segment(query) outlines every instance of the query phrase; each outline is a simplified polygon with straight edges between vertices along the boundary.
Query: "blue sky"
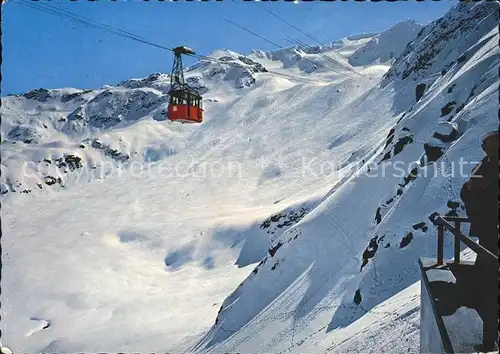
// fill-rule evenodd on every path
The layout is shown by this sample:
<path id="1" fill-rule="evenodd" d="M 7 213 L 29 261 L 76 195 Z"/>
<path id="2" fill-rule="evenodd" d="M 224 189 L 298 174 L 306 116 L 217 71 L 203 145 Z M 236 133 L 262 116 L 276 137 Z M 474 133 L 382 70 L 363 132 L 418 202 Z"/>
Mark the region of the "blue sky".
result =
<path id="1" fill-rule="evenodd" d="M 193 48 L 197 53 L 207 55 L 217 49 L 226 48 L 242 53 L 248 53 L 253 49 L 273 50 L 274 46 L 244 31 L 225 21 L 225 17 L 283 46 L 289 45 L 285 38 L 299 39 L 310 44 L 315 44 L 311 40 L 261 9 L 265 7 L 322 42 L 332 41 L 353 34 L 381 31 L 400 21 L 410 18 L 425 24 L 441 16 L 457 2 L 451 0 L 418 2 L 412 1 L 392 2 L 333 2 L 291 3 L 235 2 L 231 0 L 202 2 L 106 1 L 90 2 L 81 0 L 76 2 L 50 1 L 49 3 L 111 26 L 142 36 L 152 42 L 171 47 L 185 44 Z M 146 45 L 80 24 L 63 17 L 35 10 L 19 3 L 27 0 L 7 0 L 2 9 L 3 54 L 2 77 L 2 96 L 11 93 L 21 93 L 38 87 L 53 88 L 63 87 L 96 88 L 106 84 L 115 84 L 127 78 L 146 76 L 154 72 L 170 72 L 173 53 Z M 186 64 L 193 64 L 189 59 Z"/>

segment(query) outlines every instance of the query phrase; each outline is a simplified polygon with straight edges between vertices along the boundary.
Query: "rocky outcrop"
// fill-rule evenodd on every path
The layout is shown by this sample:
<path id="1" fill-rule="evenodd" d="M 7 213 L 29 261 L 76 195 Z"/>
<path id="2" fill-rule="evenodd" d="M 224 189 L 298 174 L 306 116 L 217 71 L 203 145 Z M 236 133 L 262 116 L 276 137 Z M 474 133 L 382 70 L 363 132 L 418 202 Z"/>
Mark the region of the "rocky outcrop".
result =
<path id="1" fill-rule="evenodd" d="M 123 162 L 127 161 L 130 157 L 130 155 L 111 148 L 110 146 L 103 143 L 98 139 L 94 139 L 91 144 L 92 147 L 103 151 L 105 155 L 119 162 Z"/>
<path id="2" fill-rule="evenodd" d="M 43 125 L 41 126 L 37 125 L 33 125 L 21 124 L 12 129 L 7 135 L 8 139 L 14 140 L 16 141 L 20 141 L 26 144 L 35 144 L 40 143 L 43 139 L 48 137 L 47 126 Z"/>
<path id="3" fill-rule="evenodd" d="M 273 215 L 262 222 L 259 228 L 266 230 L 267 233 L 274 234 L 277 230 L 275 229 L 280 229 L 291 226 L 295 224 L 299 221 L 306 215 L 309 210 L 306 208 L 302 208 L 297 212 L 293 210 L 289 211 L 284 211 Z"/>
<path id="4" fill-rule="evenodd" d="M 51 94 L 49 90 L 43 88 L 40 88 L 33 90 L 26 93 L 22 95 L 23 98 L 35 100 L 39 102 L 47 102 L 48 99 L 51 98 Z"/>
<path id="5" fill-rule="evenodd" d="M 467 58 L 466 50 L 475 45 L 484 33 L 483 31 L 478 31 L 478 26 L 493 28 L 498 25 L 499 17 L 497 3 L 488 1 L 470 2 L 459 2 L 445 17 L 440 18 L 424 28 L 413 41 L 409 43 L 405 49 L 384 77 L 384 82 L 388 82 L 396 77 L 403 79 L 429 76 L 433 74 L 441 74 L 443 68 L 446 72 L 454 65 L 463 65 Z M 454 50 L 444 50 L 452 47 Z M 480 24 L 477 19 L 482 19 Z M 457 56 L 457 52 L 462 54 Z"/>
<path id="6" fill-rule="evenodd" d="M 415 89 L 415 98 L 416 102 L 420 101 L 420 100 L 423 96 L 425 92 L 426 87 L 427 85 L 423 83 L 418 85 L 417 85 Z"/>

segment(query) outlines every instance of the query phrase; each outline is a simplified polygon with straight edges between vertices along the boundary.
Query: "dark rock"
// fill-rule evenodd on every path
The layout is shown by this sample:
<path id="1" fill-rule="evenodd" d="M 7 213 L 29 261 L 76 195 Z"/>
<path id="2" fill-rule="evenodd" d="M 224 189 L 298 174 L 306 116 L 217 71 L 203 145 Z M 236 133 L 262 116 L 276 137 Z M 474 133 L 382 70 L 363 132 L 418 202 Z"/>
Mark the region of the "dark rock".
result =
<path id="1" fill-rule="evenodd" d="M 386 138 L 386 143 L 384 147 L 384 149 L 392 142 L 394 138 L 395 128 L 392 128 Z"/>
<path id="2" fill-rule="evenodd" d="M 281 262 L 277 261 L 272 267 L 271 270 L 275 270 L 279 264 Z"/>
<path id="3" fill-rule="evenodd" d="M 429 216 L 429 220 L 435 225 L 436 225 L 435 220 L 436 220 L 436 216 L 437 218 L 440 214 L 436 212 L 434 212 Z"/>
<path id="4" fill-rule="evenodd" d="M 477 89 L 477 85 L 474 85 L 470 92 L 468 97 L 466 101 L 467 103 L 473 96 L 474 98 L 475 92 L 476 87 Z"/>
<path id="5" fill-rule="evenodd" d="M 404 237 L 403 237 L 400 243 L 400 248 L 404 248 L 405 247 L 410 243 L 413 238 L 413 234 L 414 233 L 410 232 Z"/>
<path id="6" fill-rule="evenodd" d="M 361 272 L 364 266 L 368 263 L 368 259 L 363 258 L 362 263 L 360 268 L 360 272 Z"/>
<path id="7" fill-rule="evenodd" d="M 28 93 L 23 94 L 22 96 L 27 99 L 34 99 L 40 102 L 46 102 L 49 97 L 50 99 L 50 93 L 47 89 L 41 88 L 40 88 L 28 92 Z"/>
<path id="8" fill-rule="evenodd" d="M 222 310 L 223 310 L 223 307 L 222 304 L 218 311 L 215 321 L 215 325 L 217 325 L 219 321 L 219 316 Z"/>
<path id="9" fill-rule="evenodd" d="M 291 211 L 287 213 L 286 212 L 282 212 L 273 215 L 264 221 L 260 226 L 261 229 L 265 229 L 270 227 L 272 223 L 275 223 L 277 228 L 282 228 L 286 226 L 291 226 L 299 221 L 305 216 L 308 211 L 309 210 L 305 208 L 301 208 L 299 212 Z M 281 222 L 282 219 L 286 219 L 285 220 Z"/>
<path id="10" fill-rule="evenodd" d="M 80 120 L 86 122 L 84 116 L 84 110 L 83 106 L 79 106 L 68 115 L 67 118 L 69 121 Z"/>
<path id="11" fill-rule="evenodd" d="M 401 196 L 403 194 L 403 190 L 402 189 L 398 189 L 397 192 L 397 196 Z"/>
<path id="12" fill-rule="evenodd" d="M 369 244 L 364 251 L 362 256 L 363 260 L 363 262 L 360 271 L 362 270 L 364 266 L 368 263 L 368 260 L 374 257 L 378 248 L 378 241 L 377 243 L 378 236 L 374 236 L 370 241 Z"/>
<path id="13" fill-rule="evenodd" d="M 457 202 L 449 200 L 447 203 L 447 207 L 451 209 L 455 209 L 459 208 L 460 204 L 460 202 Z"/>
<path id="14" fill-rule="evenodd" d="M 403 150 L 405 146 L 413 142 L 413 136 L 411 135 L 400 138 L 398 141 L 395 145 L 394 150 L 394 156 L 398 154 Z"/>
<path id="15" fill-rule="evenodd" d="M 56 184 L 56 183 L 61 184 L 62 182 L 61 177 L 55 178 L 51 176 L 46 176 L 44 179 L 45 183 L 50 186 Z"/>
<path id="16" fill-rule="evenodd" d="M 253 67 L 253 71 L 256 72 L 267 72 L 267 69 L 259 63 L 256 62 L 248 58 L 243 56 L 239 56 L 238 59 L 242 62 Z"/>
<path id="17" fill-rule="evenodd" d="M 67 155 L 65 158 L 65 162 L 66 164 L 70 169 L 72 171 L 74 170 L 82 167 L 81 158 L 77 156 L 73 155 Z"/>
<path id="18" fill-rule="evenodd" d="M 445 106 L 441 108 L 441 117 L 448 115 L 452 111 L 455 106 L 457 102 L 455 101 L 449 101 Z"/>
<path id="19" fill-rule="evenodd" d="M 458 114 L 465 106 L 465 104 L 463 103 L 459 105 L 456 109 L 456 113 Z"/>
<path id="20" fill-rule="evenodd" d="M 404 112 L 402 116 L 398 119 L 397 124 L 399 124 L 405 116 L 406 114 L 406 112 Z"/>
<path id="21" fill-rule="evenodd" d="M 120 151 L 111 148 L 107 145 L 103 144 L 102 142 L 97 139 L 94 139 L 90 145 L 94 148 L 103 150 L 105 155 L 110 157 L 114 159 L 119 162 L 123 162 L 127 161 L 130 157 L 128 154 L 119 152 Z"/>
<path id="22" fill-rule="evenodd" d="M 273 257 L 276 253 L 279 248 L 283 245 L 281 242 L 278 242 L 275 246 L 270 248 L 268 251 L 271 257 Z"/>
<path id="23" fill-rule="evenodd" d="M 426 223 L 422 221 L 422 222 L 417 223 L 413 225 L 412 224 L 412 228 L 415 230 L 422 229 L 426 226 Z"/>
<path id="24" fill-rule="evenodd" d="M 91 144 L 92 147 L 98 149 L 100 149 L 104 148 L 104 144 L 97 139 L 94 139 Z"/>
<path id="25" fill-rule="evenodd" d="M 467 60 L 467 58 L 465 54 L 461 55 L 457 60 L 457 64 L 461 64 Z"/>
<path id="26" fill-rule="evenodd" d="M 150 74 L 146 79 L 146 81 L 151 82 L 158 80 L 161 76 L 161 73 L 157 72 Z"/>
<path id="27" fill-rule="evenodd" d="M 384 248 L 389 248 L 390 247 L 390 243 L 387 243 Z"/>
<path id="28" fill-rule="evenodd" d="M 448 93 L 452 93 L 454 88 L 455 88 L 456 84 L 453 84 L 449 86 L 447 92 Z"/>
<path id="29" fill-rule="evenodd" d="M 388 151 L 384 156 L 380 162 L 382 162 L 391 158 L 391 151 Z"/>
<path id="30" fill-rule="evenodd" d="M 423 96 L 427 85 L 422 83 L 417 85 L 415 91 L 416 98 L 416 102 L 418 102 Z"/>
<path id="31" fill-rule="evenodd" d="M 381 208 L 379 206 L 376 212 L 375 220 L 377 224 L 381 224 L 380 223 L 382 220 L 381 212 Z"/>
<path id="32" fill-rule="evenodd" d="M 89 93 L 93 91 L 91 90 L 85 90 L 83 91 L 70 94 L 63 94 L 60 99 L 62 103 L 70 102 L 68 101 L 79 99 L 77 100 L 82 100 L 81 96 L 87 93 Z"/>
<path id="33" fill-rule="evenodd" d="M 355 304 L 358 305 L 362 302 L 362 297 L 359 289 L 357 290 L 356 290 L 353 301 L 354 301 Z"/>
<path id="34" fill-rule="evenodd" d="M 50 186 L 50 185 L 54 185 L 56 183 L 56 179 L 50 176 L 46 176 L 48 177 L 45 177 L 45 183 Z"/>
<path id="35" fill-rule="evenodd" d="M 249 79 L 245 80 L 238 80 L 235 84 L 237 89 L 241 89 L 247 87 L 251 87 L 256 81 L 257 80 L 253 77 L 249 76 L 247 78 Z"/>
<path id="36" fill-rule="evenodd" d="M 417 167 L 414 167 L 410 172 L 403 180 L 404 181 L 403 184 L 399 184 L 399 186 L 404 187 L 410 183 L 411 181 L 415 180 L 418 176 L 419 171 Z"/>
<path id="37" fill-rule="evenodd" d="M 452 131 L 449 135 L 445 135 L 437 132 L 436 131 L 433 135 L 434 138 L 436 138 L 445 143 L 447 143 L 455 141 L 458 136 L 458 132 L 456 129 L 452 129 Z"/>
<path id="38" fill-rule="evenodd" d="M 430 163 L 438 160 L 444 153 L 443 149 L 440 147 L 435 146 L 431 146 L 425 142 L 424 146 L 424 150 L 427 158 L 427 163 Z"/>

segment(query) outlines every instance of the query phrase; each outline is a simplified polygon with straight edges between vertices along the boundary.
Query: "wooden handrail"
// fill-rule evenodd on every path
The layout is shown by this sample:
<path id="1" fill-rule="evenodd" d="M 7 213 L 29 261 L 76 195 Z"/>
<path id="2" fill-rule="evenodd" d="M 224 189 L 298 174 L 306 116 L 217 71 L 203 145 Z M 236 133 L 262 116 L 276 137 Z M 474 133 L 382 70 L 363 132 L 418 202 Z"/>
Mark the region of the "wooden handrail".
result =
<path id="1" fill-rule="evenodd" d="M 454 353 L 450 338 L 442 317 L 439 313 L 434 298 L 433 291 L 430 284 L 426 270 L 420 258 L 419 263 L 421 272 L 422 282 L 424 286 L 428 296 L 430 296 L 429 300 L 439 333 L 443 347 L 445 353 Z"/>
<path id="2" fill-rule="evenodd" d="M 442 226 L 438 230 L 438 260 L 442 265 L 443 259 L 443 241 L 444 237 L 440 236 L 441 232 L 439 230 L 443 227 L 454 234 L 455 238 L 457 238 L 466 245 L 473 251 L 477 254 L 482 256 L 489 261 L 498 263 L 498 256 L 497 256 L 482 246 L 478 244 L 468 237 L 461 232 L 459 227 L 457 228 L 450 224 L 447 220 L 452 220 L 458 223 L 464 219 L 468 220 L 463 222 L 466 222 L 470 220 L 468 218 L 448 217 L 444 217 L 438 216 L 435 220 L 438 226 Z M 459 246 L 459 242 L 455 241 L 455 256 L 457 252 L 457 246 Z"/>
<path id="3" fill-rule="evenodd" d="M 438 216 L 433 220 L 438 227 L 438 237 L 437 260 L 437 265 L 443 265 L 444 231 L 445 229 L 453 233 L 454 237 L 454 263 L 459 265 L 460 259 L 460 242 L 462 242 L 478 255 L 482 257 L 493 266 L 498 267 L 498 256 L 494 254 L 465 235 L 460 231 L 461 222 L 470 222 L 470 218 L 456 217 L 446 217 Z M 489 350 L 495 346 L 494 343 L 498 339 L 497 332 L 497 326 L 496 322 L 497 316 L 488 319 L 483 318 L 483 348 Z M 454 226 L 447 221 L 453 221 L 455 225 Z"/>
<path id="4" fill-rule="evenodd" d="M 470 223 L 471 222 L 470 218 L 466 217 L 462 217 L 448 216 L 438 216 L 447 221 L 454 221 L 465 222 Z"/>

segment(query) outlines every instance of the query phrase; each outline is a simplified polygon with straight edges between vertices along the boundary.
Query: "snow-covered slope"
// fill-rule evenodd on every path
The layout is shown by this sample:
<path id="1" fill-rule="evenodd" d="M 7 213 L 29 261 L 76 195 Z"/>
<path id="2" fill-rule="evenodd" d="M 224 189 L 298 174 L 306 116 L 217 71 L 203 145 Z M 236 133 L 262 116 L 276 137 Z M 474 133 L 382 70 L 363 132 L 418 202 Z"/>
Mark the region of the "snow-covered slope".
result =
<path id="1" fill-rule="evenodd" d="M 354 66 L 361 66 L 378 63 L 386 63 L 399 57 L 404 50 L 406 45 L 416 37 L 419 32 L 424 26 L 412 20 L 408 20 L 398 23 L 389 29 L 375 36 L 365 45 L 355 51 L 349 59 L 349 63 Z"/>
<path id="2" fill-rule="evenodd" d="M 498 47 L 498 2 L 473 4 L 458 4 L 443 18 L 427 26 L 418 38 L 410 44 L 385 78 L 382 85 L 373 89 L 349 108 L 350 112 L 363 117 L 358 132 L 375 115 L 378 119 L 377 128 L 382 128 L 381 120 L 393 127 L 384 131 L 386 139 L 375 128 L 369 136 L 377 138 L 367 142 L 374 154 L 359 154 L 367 158 L 358 173 L 330 192 L 319 205 L 298 223 L 285 231 L 251 275 L 224 301 L 214 326 L 196 348 L 212 351 L 252 351 L 277 352 L 292 350 L 300 352 L 323 351 L 344 352 L 346 340 L 351 346 L 358 340 L 372 348 L 377 343 L 357 337 L 349 339 L 353 332 L 366 332 L 386 301 L 392 302 L 418 281 L 417 258 L 422 255 L 432 256 L 435 251 L 435 230 L 431 223 L 432 213 L 463 213 L 458 193 L 467 175 L 450 175 L 450 169 L 457 169 L 461 158 L 465 158 L 470 170 L 481 157 L 479 137 L 483 131 L 497 128 L 497 100 L 499 52 Z M 426 159 L 425 143 L 430 139 L 443 134 L 442 124 L 450 123 L 449 135 L 436 161 L 432 163 Z M 409 326 L 407 332 L 416 333 L 414 320 L 418 310 L 418 301 L 414 296 L 410 308 L 398 309 L 394 326 Z M 418 350 L 414 340 L 391 349 L 400 351 Z M 422 97 L 416 97 L 417 87 L 424 82 L 426 86 Z M 442 75 L 442 67 L 448 68 Z"/>
<path id="3" fill-rule="evenodd" d="M 254 52 L 247 57 L 227 50 L 211 54 L 232 65 L 200 62 L 186 71 L 188 82 L 203 91 L 206 120 L 201 125 L 180 125 L 165 120 L 169 76 L 159 73 L 95 90 L 36 90 L 21 96 L 2 97 L 2 160 L 3 204 L 2 343 L 17 352 L 159 352 L 172 351 L 277 352 L 288 349 L 299 352 L 347 351 L 369 346 L 376 351 L 418 351 L 418 293 L 416 257 L 434 254 L 434 230 L 428 218 L 431 213 L 448 211 L 447 204 L 461 212 L 455 204 L 462 179 L 424 177 L 424 172 L 437 165 L 440 172 L 464 155 L 477 160 L 482 156 L 476 137 L 495 119 L 498 57 L 495 15 L 482 10 L 498 4 L 459 4 L 442 21 L 450 26 L 460 19 L 459 31 L 483 13 L 478 31 L 461 32 L 470 57 L 441 73 L 442 66 L 457 59 L 461 53 L 441 54 L 455 49 L 449 39 L 435 40 L 443 32 L 438 22 L 425 27 L 426 35 L 418 37 L 382 80 L 389 66 L 371 65 L 353 69 L 349 57 L 373 38 L 371 34 L 348 38 L 318 50 L 339 59 L 334 69 L 303 70 L 301 60 L 286 62 L 289 51 L 301 50 L 300 55 L 328 66 L 332 63 L 314 51 L 291 47 L 274 53 Z M 415 54 L 409 48 L 428 48 L 430 41 L 436 41 L 431 65 L 408 76 L 402 74 Z M 426 143 L 443 153 L 432 166 L 424 155 Z M 405 170 L 411 162 L 422 161 L 403 173 L 396 173 L 394 162 L 403 161 Z M 452 142 L 431 140 L 448 133 Z M 407 339 L 396 346 L 390 340 L 397 337 Z M 479 39 L 480 46 L 466 42 Z M 416 98 L 416 86 L 423 97 Z"/>

